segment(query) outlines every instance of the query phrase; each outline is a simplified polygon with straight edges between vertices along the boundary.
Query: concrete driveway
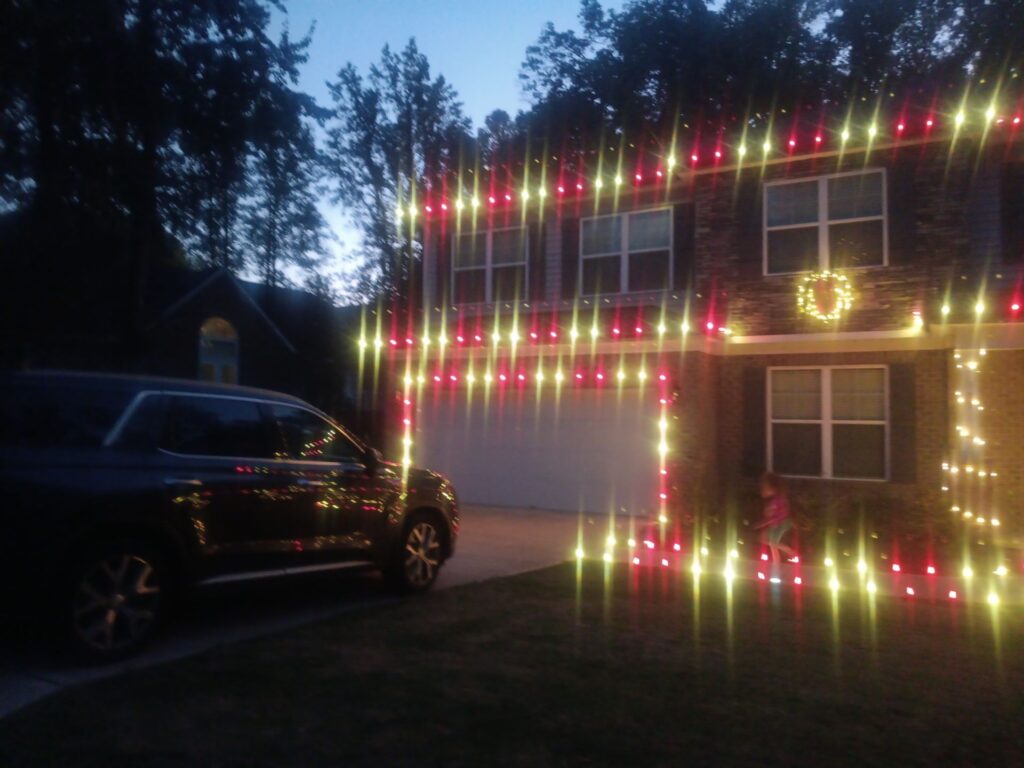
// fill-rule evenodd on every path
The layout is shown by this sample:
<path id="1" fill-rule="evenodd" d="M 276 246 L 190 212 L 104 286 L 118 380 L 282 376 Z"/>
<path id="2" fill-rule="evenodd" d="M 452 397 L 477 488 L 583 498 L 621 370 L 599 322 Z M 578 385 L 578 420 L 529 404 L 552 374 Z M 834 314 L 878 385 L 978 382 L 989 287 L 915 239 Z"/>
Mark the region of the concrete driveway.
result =
<path id="1" fill-rule="evenodd" d="M 147 652 L 127 662 L 100 668 L 73 667 L 53 659 L 45 650 L 16 639 L 5 639 L 0 647 L 0 717 L 66 687 L 199 653 L 211 648 L 321 620 L 360 607 L 394 600 L 375 575 L 335 573 L 207 587 L 199 592 L 180 617 Z M 570 559 L 582 533 L 584 545 L 591 551 L 600 547 L 608 533 L 608 517 L 579 516 L 571 513 L 466 506 L 456 554 L 443 570 L 436 586 L 444 588 L 546 567 Z M 625 529 L 618 531 L 621 540 L 627 536 Z"/>

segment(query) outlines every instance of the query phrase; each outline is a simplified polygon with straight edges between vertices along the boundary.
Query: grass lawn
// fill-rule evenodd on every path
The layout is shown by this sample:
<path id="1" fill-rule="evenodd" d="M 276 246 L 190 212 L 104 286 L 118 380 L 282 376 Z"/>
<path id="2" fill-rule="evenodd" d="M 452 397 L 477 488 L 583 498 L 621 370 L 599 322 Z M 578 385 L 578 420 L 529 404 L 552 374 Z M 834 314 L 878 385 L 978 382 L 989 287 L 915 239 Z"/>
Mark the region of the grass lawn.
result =
<path id="1" fill-rule="evenodd" d="M 347 614 L 336 619 L 65 692 L 0 722 L 0 766 L 116 766 L 523 765 L 858 765 L 1020 765 L 1024 724 L 1024 611 L 1014 606 L 994 612 L 986 605 L 912 603 L 847 591 L 834 602 L 828 592 L 744 581 L 735 583 L 730 600 L 721 577 L 704 577 L 696 591 L 690 574 L 616 569 L 611 579 L 597 562 L 578 569 L 572 564 Z"/>

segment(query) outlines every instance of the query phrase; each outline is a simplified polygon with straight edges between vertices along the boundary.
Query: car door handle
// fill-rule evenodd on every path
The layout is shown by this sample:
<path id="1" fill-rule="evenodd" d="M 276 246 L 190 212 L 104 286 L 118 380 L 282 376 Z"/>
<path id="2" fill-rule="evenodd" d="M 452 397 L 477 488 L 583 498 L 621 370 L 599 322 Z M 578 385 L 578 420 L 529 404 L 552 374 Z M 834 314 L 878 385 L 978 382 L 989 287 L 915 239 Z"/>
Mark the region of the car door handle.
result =
<path id="1" fill-rule="evenodd" d="M 201 487 L 203 484 L 201 480 L 194 478 L 164 478 L 164 485 L 170 487 L 179 487 L 184 486 L 197 487 Z"/>

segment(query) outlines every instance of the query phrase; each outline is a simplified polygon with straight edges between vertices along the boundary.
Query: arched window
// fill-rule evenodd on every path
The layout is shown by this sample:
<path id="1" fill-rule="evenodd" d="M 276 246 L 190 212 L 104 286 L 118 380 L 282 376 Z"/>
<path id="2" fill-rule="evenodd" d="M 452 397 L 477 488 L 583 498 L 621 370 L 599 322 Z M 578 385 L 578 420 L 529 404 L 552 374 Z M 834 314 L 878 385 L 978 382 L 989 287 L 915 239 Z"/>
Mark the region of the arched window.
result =
<path id="1" fill-rule="evenodd" d="M 238 336 L 233 326 L 225 319 L 218 317 L 210 317 L 202 324 L 199 331 L 198 346 L 198 377 L 202 380 L 231 383 L 238 383 L 238 359 L 239 355 Z"/>

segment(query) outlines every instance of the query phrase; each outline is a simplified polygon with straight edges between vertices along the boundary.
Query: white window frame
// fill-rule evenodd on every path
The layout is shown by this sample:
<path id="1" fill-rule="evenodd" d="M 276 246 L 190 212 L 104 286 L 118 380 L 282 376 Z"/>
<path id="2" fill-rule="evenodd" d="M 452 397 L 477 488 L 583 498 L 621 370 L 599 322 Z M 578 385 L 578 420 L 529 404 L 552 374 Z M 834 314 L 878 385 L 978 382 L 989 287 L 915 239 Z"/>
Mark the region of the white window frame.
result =
<path id="1" fill-rule="evenodd" d="M 524 266 L 523 288 L 528 293 L 529 288 L 530 234 L 528 226 L 515 226 L 494 229 L 465 231 L 453 233 L 450 252 L 450 261 L 451 265 L 449 283 L 454 303 L 468 304 L 493 303 L 493 269 L 517 266 Z M 521 231 L 524 236 L 524 251 L 523 262 L 505 262 L 495 266 L 492 262 L 493 242 L 493 235 L 497 232 Z M 485 270 L 485 299 L 481 302 L 469 302 L 455 301 L 455 273 L 481 270 Z M 485 263 L 481 266 L 460 267 L 456 266 L 456 257 L 459 237 L 475 237 L 481 234 L 485 234 Z M 520 300 L 527 298 L 523 296 Z"/>
<path id="2" fill-rule="evenodd" d="M 774 470 L 773 424 L 777 423 L 784 424 L 810 424 L 819 425 L 821 432 L 821 463 L 822 473 L 818 475 L 788 475 L 792 477 L 822 480 L 838 480 L 856 482 L 888 482 L 891 478 L 891 423 L 890 374 L 889 366 L 884 364 L 857 364 L 824 366 L 815 365 L 773 366 L 768 368 L 765 387 L 766 409 L 766 464 L 770 472 Z M 881 425 L 884 429 L 884 473 L 882 478 L 857 478 L 834 475 L 832 426 L 845 424 L 854 425 Z M 832 370 L 870 369 L 883 371 L 883 383 L 885 420 L 849 420 L 832 418 Z M 815 370 L 820 373 L 821 388 L 821 412 L 819 419 L 774 419 L 772 411 L 772 377 L 775 371 Z"/>
<path id="3" fill-rule="evenodd" d="M 886 168 L 880 167 L 838 173 L 818 175 L 764 182 L 764 191 L 762 202 L 762 270 L 764 276 L 771 276 L 801 274 L 803 271 L 769 271 L 768 254 L 768 232 L 792 229 L 804 229 L 814 226 L 813 222 L 798 224 L 768 226 L 767 218 L 768 188 L 816 181 L 818 185 L 818 217 L 817 221 L 818 235 L 818 270 L 830 270 L 829 235 L 829 223 L 855 223 L 881 220 L 882 224 L 883 241 L 882 263 L 877 265 L 866 265 L 858 267 L 848 267 L 843 269 L 869 269 L 889 266 L 889 242 L 888 189 Z M 845 219 L 830 220 L 828 208 L 828 180 L 836 178 L 880 173 L 882 189 L 882 215 L 878 215 Z"/>
<path id="4" fill-rule="evenodd" d="M 674 211 L 672 206 L 659 206 L 652 208 L 644 208 L 610 214 L 586 217 L 581 217 L 579 225 L 577 292 L 580 297 L 588 297 L 642 293 L 653 294 L 670 290 L 674 280 Z M 634 215 L 660 212 L 669 211 L 669 227 L 668 256 L 669 265 L 667 285 L 660 289 L 652 289 L 641 291 L 632 291 L 629 286 L 629 257 L 633 254 L 651 253 L 666 250 L 662 248 L 647 248 L 630 251 L 628 247 L 629 239 L 629 220 Z M 620 289 L 617 293 L 586 294 L 583 288 L 583 265 L 585 259 L 604 258 L 618 255 L 620 267 Z M 621 229 L 619 250 L 604 253 L 583 255 L 583 230 L 584 222 L 613 217 L 623 218 Z"/>

